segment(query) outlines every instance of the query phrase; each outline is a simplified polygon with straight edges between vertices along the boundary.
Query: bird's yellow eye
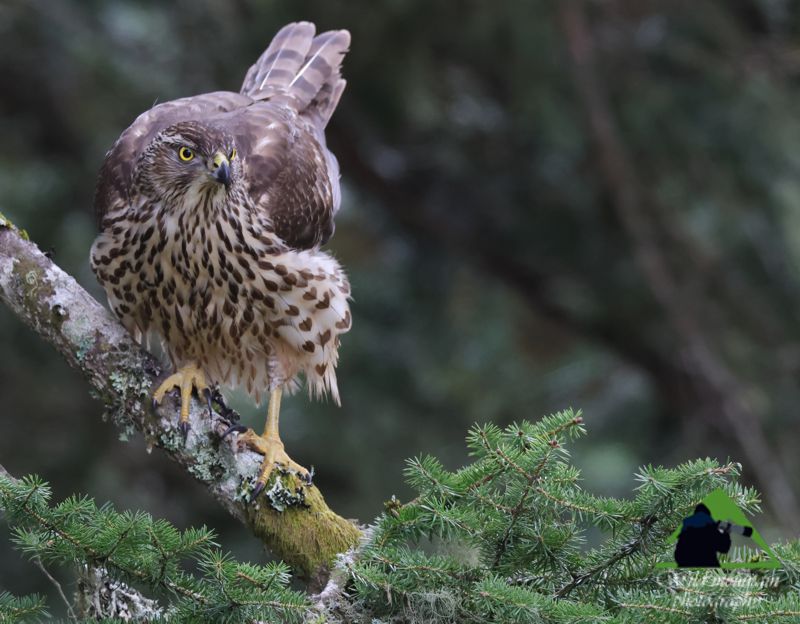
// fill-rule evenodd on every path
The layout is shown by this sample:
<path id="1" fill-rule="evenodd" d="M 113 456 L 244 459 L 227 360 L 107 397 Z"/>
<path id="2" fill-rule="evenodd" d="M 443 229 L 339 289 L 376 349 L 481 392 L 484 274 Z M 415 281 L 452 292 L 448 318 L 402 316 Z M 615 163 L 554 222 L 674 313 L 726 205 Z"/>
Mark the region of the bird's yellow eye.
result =
<path id="1" fill-rule="evenodd" d="M 178 152 L 179 156 L 182 161 L 187 162 L 191 161 L 195 157 L 194 151 L 187 147 L 181 147 Z"/>
<path id="2" fill-rule="evenodd" d="M 229 156 L 229 160 L 233 161 L 232 160 L 237 157 L 237 152 L 236 148 L 233 148 L 230 153 Z"/>

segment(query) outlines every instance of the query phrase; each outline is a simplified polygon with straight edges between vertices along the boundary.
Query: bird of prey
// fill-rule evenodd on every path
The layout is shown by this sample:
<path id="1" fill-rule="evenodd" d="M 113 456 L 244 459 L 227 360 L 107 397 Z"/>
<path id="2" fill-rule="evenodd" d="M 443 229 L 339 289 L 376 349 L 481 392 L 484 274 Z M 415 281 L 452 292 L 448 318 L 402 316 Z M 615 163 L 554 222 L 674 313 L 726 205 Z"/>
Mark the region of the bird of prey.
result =
<path id="1" fill-rule="evenodd" d="M 115 314 L 138 341 L 148 334 L 158 336 L 176 371 L 154 392 L 154 403 L 160 403 L 168 390 L 179 387 L 181 399 L 180 430 L 187 435 L 190 396 L 194 390 L 208 394 L 211 386 L 243 387 L 259 402 L 262 391 L 270 394 L 264 434 L 240 431 L 239 443 L 264 455 L 253 496 L 259 495 L 275 465 L 309 479 L 308 471 L 287 456 L 277 430 L 282 389 L 293 391 L 304 376 L 311 397 L 329 394 L 338 405 L 339 397 L 335 372 L 341 335 L 350 329 L 349 283 L 338 261 L 320 249 L 334 233 L 334 218 L 340 206 L 339 166 L 326 145 L 324 130 L 345 88 L 340 66 L 351 41 L 348 30 L 329 31 L 315 36 L 315 25 L 300 21 L 283 27 L 246 75 L 240 93 L 219 91 L 162 103 L 143 113 L 125 130 L 107 154 L 98 177 L 95 200 L 100 232 L 91 250 L 91 264 Z"/>

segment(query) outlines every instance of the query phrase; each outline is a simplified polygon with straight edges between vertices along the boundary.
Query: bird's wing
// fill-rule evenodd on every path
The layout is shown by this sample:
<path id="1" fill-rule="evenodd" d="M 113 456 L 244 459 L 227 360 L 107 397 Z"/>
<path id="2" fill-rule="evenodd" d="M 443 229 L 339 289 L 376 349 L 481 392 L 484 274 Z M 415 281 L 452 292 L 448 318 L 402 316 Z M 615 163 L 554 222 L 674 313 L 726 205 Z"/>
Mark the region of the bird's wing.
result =
<path id="1" fill-rule="evenodd" d="M 253 102 L 250 97 L 236 93 L 221 91 L 174 100 L 160 104 L 141 114 L 122 134 L 106 155 L 98 176 L 94 205 L 98 223 L 101 227 L 104 216 L 113 208 L 129 203 L 134 170 L 142 151 L 159 132 L 176 123 L 183 121 L 203 121 L 223 113 L 247 106 Z"/>
<path id="2" fill-rule="evenodd" d="M 324 244 L 334 232 L 333 218 L 339 203 L 338 164 L 318 137 L 314 123 L 286 105 L 269 101 L 259 101 L 243 109 L 215 116 L 214 123 L 234 137 L 243 165 L 248 191 L 257 210 L 268 216 L 274 232 L 292 249 L 310 249 Z"/>
<path id="3" fill-rule="evenodd" d="M 340 204 L 339 169 L 336 159 L 326 148 L 324 130 L 347 84 L 341 75 L 341 64 L 350 44 L 350 34 L 347 30 L 328 31 L 315 36 L 316 27 L 307 21 L 287 24 L 276 34 L 269 46 L 247 73 L 241 91 L 256 102 L 245 110 L 232 113 L 229 125 L 234 127 L 237 144 L 244 145 L 245 167 L 249 189 L 256 207 L 268 215 L 277 234 L 293 249 L 308 249 L 324 244 L 334 233 L 334 217 Z"/>

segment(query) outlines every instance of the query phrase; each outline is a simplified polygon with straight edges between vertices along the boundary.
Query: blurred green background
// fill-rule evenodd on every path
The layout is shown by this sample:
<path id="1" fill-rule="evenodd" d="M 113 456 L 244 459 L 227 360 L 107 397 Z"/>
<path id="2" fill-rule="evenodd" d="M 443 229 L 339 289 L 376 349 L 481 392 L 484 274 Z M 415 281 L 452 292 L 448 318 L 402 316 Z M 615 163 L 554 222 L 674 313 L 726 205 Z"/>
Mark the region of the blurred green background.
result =
<path id="1" fill-rule="evenodd" d="M 348 28 L 354 40 L 343 69 L 349 84 L 327 133 L 341 164 L 344 200 L 330 249 L 343 263 L 352 279 L 354 326 L 343 342 L 339 379 L 343 405 L 310 404 L 303 394 L 285 400 L 281 432 L 294 459 L 317 468 L 316 482 L 341 514 L 369 522 L 391 495 L 409 496 L 401 478 L 405 457 L 433 452 L 452 468 L 467 461 L 462 440 L 471 423 L 492 421 L 502 425 L 569 407 L 583 408 L 590 434 L 572 449 L 589 487 L 600 493 L 626 496 L 636 484 L 632 473 L 643 463 L 670 464 L 706 455 L 743 462 L 743 480 L 764 493 L 764 514 L 754 521 L 769 540 L 798 530 L 798 419 L 800 360 L 800 6 L 787 0 L 528 2 L 283 0 L 187 1 L 0 1 L 0 209 L 99 299 L 103 299 L 86 258 L 95 233 L 92 210 L 94 179 L 106 150 L 134 117 L 154 103 L 210 90 L 238 90 L 245 72 L 281 25 L 301 18 L 316 22 L 319 29 Z M 207 524 L 219 531 L 221 544 L 245 560 L 264 561 L 260 547 L 185 474 L 156 452 L 148 456 L 141 440 L 121 443 L 80 376 L 0 305 L 0 462 L 14 475 L 36 472 L 52 482 L 57 500 L 78 491 L 122 508 L 143 509 L 183 526 Z M 9 547 L 0 534 L 0 587 L 18 594 L 50 590 L 43 576 Z M 260 423 L 264 414 L 235 397 L 247 424 Z"/>

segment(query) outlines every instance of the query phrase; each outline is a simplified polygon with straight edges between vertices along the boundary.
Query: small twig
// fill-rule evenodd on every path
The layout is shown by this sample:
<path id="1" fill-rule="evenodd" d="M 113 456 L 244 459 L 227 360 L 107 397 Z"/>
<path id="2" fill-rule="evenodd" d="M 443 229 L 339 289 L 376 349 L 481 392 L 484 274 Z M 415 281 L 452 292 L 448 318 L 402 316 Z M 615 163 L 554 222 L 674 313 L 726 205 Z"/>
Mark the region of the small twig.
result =
<path id="1" fill-rule="evenodd" d="M 615 553 L 612 556 L 580 574 L 572 573 L 573 580 L 568 583 L 555 592 L 555 598 L 564 598 L 574 589 L 598 573 L 611 567 L 621 560 L 631 555 L 640 548 L 653 525 L 654 519 L 640 523 L 642 528 L 639 535 L 625 544 Z"/>
<path id="2" fill-rule="evenodd" d="M 44 565 L 39 557 L 34 557 L 33 562 L 41 571 L 45 576 L 55 587 L 59 595 L 66 606 L 69 619 L 73 621 L 78 621 L 78 619 L 73 611 L 71 603 L 67 598 L 60 583 L 52 576 Z"/>
<path id="3" fill-rule="evenodd" d="M 511 519 L 502 537 L 497 546 L 494 560 L 492 566 L 493 570 L 497 568 L 507 548 L 509 539 L 514 528 L 527 500 L 532 487 L 532 483 L 528 483 L 525 488 L 517 504 L 511 513 Z"/>
<path id="4" fill-rule="evenodd" d="M 511 512 L 511 519 L 502 537 L 497 546 L 492 568 L 497 568 L 507 548 L 509 539 L 522 512 L 532 489 L 535 481 L 539 480 L 539 477 L 551 454 L 552 449 L 548 449 L 535 469 L 533 474 L 529 475 L 524 471 L 521 472 L 528 478 L 528 482 L 517 504 Z M 502 456 L 510 463 L 514 465 L 511 461 L 499 448 L 495 451 Z M 483 435 L 484 443 L 489 443 Z"/>

